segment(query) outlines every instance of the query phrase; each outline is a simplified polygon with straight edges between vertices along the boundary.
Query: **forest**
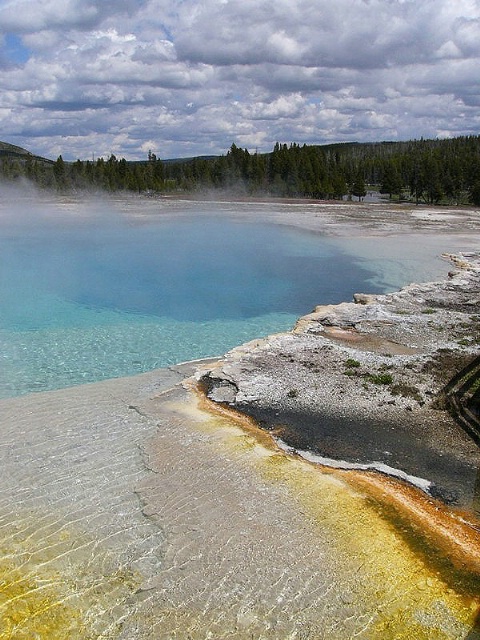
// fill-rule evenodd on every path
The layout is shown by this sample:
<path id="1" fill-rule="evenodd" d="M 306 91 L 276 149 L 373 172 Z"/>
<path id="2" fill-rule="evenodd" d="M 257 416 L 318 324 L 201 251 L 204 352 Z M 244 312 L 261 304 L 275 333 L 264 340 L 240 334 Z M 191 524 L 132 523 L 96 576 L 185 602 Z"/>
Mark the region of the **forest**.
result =
<path id="1" fill-rule="evenodd" d="M 64 192 L 93 190 L 126 191 L 151 194 L 193 192 L 219 190 L 234 195 L 303 198 L 328 200 L 348 198 L 362 200 L 369 189 L 379 191 L 391 200 L 433 204 L 467 204 L 480 205 L 480 136 L 465 136 L 448 139 L 423 139 L 404 142 L 346 143 L 326 145 L 288 144 L 276 143 L 271 153 L 252 153 L 233 144 L 224 155 L 171 160 L 163 160 L 150 150 L 145 161 L 129 161 L 113 156 L 84 161 L 66 162 L 60 155 L 55 161 L 41 158 L 13 145 L 0 142 L 0 178 L 10 181 L 31 180 L 42 188 Z"/>

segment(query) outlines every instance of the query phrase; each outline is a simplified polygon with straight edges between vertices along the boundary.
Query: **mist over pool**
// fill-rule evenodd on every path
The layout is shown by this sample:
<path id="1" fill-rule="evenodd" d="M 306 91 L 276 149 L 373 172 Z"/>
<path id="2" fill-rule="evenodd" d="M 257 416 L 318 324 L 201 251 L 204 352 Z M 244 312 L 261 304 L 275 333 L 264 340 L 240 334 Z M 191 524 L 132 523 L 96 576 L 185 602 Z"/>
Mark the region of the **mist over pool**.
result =
<path id="1" fill-rule="evenodd" d="M 0 373 L 0 398 L 139 373 L 183 361 L 219 355 L 236 345 L 271 333 L 290 329 L 299 316 L 311 311 L 315 305 L 349 301 L 357 291 L 382 292 L 409 282 L 409 272 L 394 251 L 385 250 L 385 238 L 380 253 L 366 241 L 354 241 L 269 222 L 265 215 L 254 216 L 255 209 L 264 215 L 266 206 L 241 203 L 208 203 L 129 200 L 125 203 L 18 199 L 12 198 L 3 200 L 0 213 L 0 346 L 2 362 Z M 419 265 L 440 272 L 435 245 L 426 258 L 424 246 L 413 247 L 408 257 L 410 272 L 418 274 Z M 281 205 L 297 217 L 302 209 Z M 383 269 L 379 273 L 378 257 L 382 254 Z M 240 215 L 250 206 L 250 216 Z"/>

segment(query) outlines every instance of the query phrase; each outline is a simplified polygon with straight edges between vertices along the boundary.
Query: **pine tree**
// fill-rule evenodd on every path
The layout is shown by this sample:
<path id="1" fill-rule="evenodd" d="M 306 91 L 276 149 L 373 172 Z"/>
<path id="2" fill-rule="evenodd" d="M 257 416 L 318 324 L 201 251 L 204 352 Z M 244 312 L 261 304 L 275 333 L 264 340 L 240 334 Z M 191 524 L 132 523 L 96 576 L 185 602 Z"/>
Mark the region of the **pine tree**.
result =
<path id="1" fill-rule="evenodd" d="M 389 162 L 386 166 L 384 171 L 380 188 L 380 193 L 385 194 L 389 194 L 390 199 L 394 195 L 400 195 L 403 187 L 402 180 L 397 168 L 393 162 Z"/>
<path id="2" fill-rule="evenodd" d="M 352 195 L 358 197 L 359 201 L 366 196 L 366 191 L 364 179 L 362 171 L 358 171 L 354 182 L 351 191 Z"/>

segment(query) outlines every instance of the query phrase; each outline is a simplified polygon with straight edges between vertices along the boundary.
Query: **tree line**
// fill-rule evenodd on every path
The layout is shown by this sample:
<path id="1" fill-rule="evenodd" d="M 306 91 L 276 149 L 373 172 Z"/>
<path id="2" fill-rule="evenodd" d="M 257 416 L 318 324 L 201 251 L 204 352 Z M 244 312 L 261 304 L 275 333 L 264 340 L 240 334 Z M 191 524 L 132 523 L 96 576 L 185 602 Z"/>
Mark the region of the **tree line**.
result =
<path id="1" fill-rule="evenodd" d="M 54 161 L 29 155 L 0 155 L 0 177 L 13 181 L 26 178 L 45 188 L 53 188 L 61 191 L 84 190 L 130 191 L 143 193 L 188 192 L 203 190 L 222 190 L 234 194 L 253 196 L 267 195 L 271 196 L 320 199 L 363 198 L 368 189 L 376 189 L 392 199 L 429 203 L 471 203 L 480 206 L 480 136 L 464 136 L 445 140 L 417 140 L 405 142 L 347 143 L 320 146 L 276 143 L 271 153 L 252 153 L 233 144 L 224 156 L 172 160 L 162 160 L 150 151 L 146 160 L 134 162 L 112 156 L 89 161 L 65 162 L 61 155 Z"/>

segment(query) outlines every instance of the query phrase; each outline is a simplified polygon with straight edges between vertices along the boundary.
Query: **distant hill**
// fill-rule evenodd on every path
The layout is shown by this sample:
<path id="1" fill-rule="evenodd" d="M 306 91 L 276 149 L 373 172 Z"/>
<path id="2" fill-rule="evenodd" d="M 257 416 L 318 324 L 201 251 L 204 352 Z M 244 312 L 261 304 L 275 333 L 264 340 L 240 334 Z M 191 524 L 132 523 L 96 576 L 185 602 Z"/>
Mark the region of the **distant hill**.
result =
<path id="1" fill-rule="evenodd" d="M 6 142 L 0 141 L 0 159 L 16 159 L 22 161 L 30 160 L 49 164 L 53 163 L 53 160 L 36 155 L 27 150 L 23 148 Z"/>
<path id="2" fill-rule="evenodd" d="M 210 155 L 203 155 L 201 156 L 195 156 L 180 158 L 174 158 L 162 159 L 163 164 L 175 163 L 190 162 L 197 160 L 215 160 L 220 156 Z"/>
<path id="3" fill-rule="evenodd" d="M 17 146 L 4 142 L 0 141 L 0 156 L 15 157 L 24 156 L 28 156 L 32 157 L 33 155 L 27 150 Z"/>

